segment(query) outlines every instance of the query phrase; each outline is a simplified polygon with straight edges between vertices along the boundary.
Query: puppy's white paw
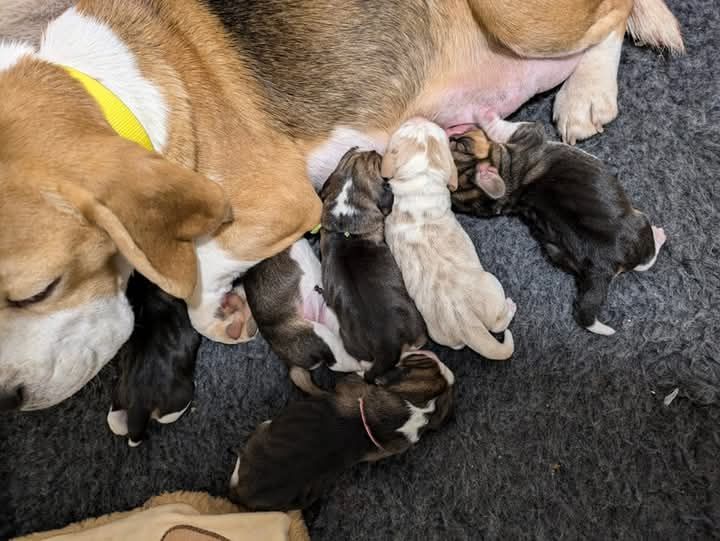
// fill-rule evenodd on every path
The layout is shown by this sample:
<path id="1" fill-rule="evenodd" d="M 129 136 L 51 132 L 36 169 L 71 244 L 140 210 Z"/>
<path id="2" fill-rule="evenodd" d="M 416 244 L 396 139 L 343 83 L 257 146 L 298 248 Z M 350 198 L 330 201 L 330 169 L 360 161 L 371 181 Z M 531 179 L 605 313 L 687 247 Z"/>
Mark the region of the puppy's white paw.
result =
<path id="1" fill-rule="evenodd" d="M 555 100 L 553 118 L 563 141 L 569 144 L 574 144 L 578 141 L 588 138 L 598 133 L 602 133 L 605 125 L 615 119 L 618 113 L 617 100 L 617 83 L 615 77 L 609 78 L 599 77 L 584 70 L 573 74 L 564 84 L 558 93 Z"/>
<path id="2" fill-rule="evenodd" d="M 597 320 L 593 324 L 587 327 L 587 330 L 591 332 L 599 335 L 608 336 L 614 335 L 616 331 L 612 328 L 608 326 Z"/>
<path id="3" fill-rule="evenodd" d="M 117 410 L 113 411 L 111 408 L 106 418 L 108 426 L 113 433 L 118 436 L 126 436 L 128 433 L 127 414 L 127 410 Z"/>
<path id="4" fill-rule="evenodd" d="M 129 438 L 128 441 L 128 443 L 129 447 L 134 448 L 139 446 L 140 444 L 141 446 L 142 441 L 133 441 L 133 440 Z"/>
<path id="5" fill-rule="evenodd" d="M 176 422 L 187 410 L 191 406 L 192 401 L 190 401 L 182 410 L 175 412 L 168 413 L 160 417 L 157 410 L 153 411 L 151 417 L 161 424 L 170 424 Z"/>

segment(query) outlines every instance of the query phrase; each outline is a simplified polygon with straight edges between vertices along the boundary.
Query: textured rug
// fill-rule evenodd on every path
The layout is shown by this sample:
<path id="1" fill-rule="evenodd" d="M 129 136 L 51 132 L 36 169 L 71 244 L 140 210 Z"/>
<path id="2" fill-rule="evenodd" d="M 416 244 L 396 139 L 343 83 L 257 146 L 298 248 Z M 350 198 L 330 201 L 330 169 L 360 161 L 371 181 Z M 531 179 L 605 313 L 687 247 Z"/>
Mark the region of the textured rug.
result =
<path id="1" fill-rule="evenodd" d="M 436 350 L 457 375 L 455 417 L 445 428 L 426 437 L 408 454 L 373 465 L 360 465 L 343 476 L 329 495 L 306 514 L 314 540 L 379 539 L 461 540 L 486 538 L 591 539 L 687 539 L 720 536 L 720 197 L 720 8 L 715 0 L 670 1 L 685 30 L 688 56 L 667 60 L 652 51 L 625 44 L 620 71 L 620 117 L 601 134 L 580 146 L 615 165 L 630 196 L 670 237 L 655 267 L 646 274 L 627 274 L 614 281 L 604 320 L 619 330 L 611 339 L 581 331 L 570 316 L 574 289 L 572 278 L 549 265 L 521 222 L 508 219 L 462 219 L 488 269 L 497 275 L 520 308 L 512 325 L 517 351 L 510 362 L 484 362 L 468 351 Z M 48 411 L 0 416 L 0 537 L 59 526 L 86 517 L 135 507 L 161 491 L 182 489 L 224 494 L 234 460 L 230 449 L 243 443 L 250 429 L 297 395 L 285 376 L 285 370 L 260 339 L 244 347 L 203 344 L 197 372 L 197 396 L 191 412 L 174 425 L 154 428 L 148 441 L 135 450 L 109 432 L 105 420 L 115 368 L 110 366 L 73 398 Z M 552 92 L 528 104 L 515 118 L 551 121 Z M 677 387 L 677 397 L 667 406 L 663 399 Z"/>

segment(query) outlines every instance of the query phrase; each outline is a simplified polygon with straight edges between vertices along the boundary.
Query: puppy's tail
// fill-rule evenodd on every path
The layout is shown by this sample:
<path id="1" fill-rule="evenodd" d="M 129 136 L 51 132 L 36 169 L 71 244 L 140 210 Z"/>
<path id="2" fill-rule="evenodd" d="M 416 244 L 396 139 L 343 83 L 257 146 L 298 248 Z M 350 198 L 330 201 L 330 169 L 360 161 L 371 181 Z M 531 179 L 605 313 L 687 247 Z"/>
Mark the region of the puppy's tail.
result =
<path id="1" fill-rule="evenodd" d="M 673 54 L 683 54 L 685 49 L 679 23 L 666 4 L 664 0 L 634 0 L 632 10 L 628 22 L 628 30 L 637 44 L 646 44 L 658 49 L 667 49 Z"/>
<path id="2" fill-rule="evenodd" d="M 310 372 L 302 367 L 294 366 L 290 368 L 289 374 L 290 378 L 296 386 L 309 395 L 316 397 L 324 397 L 328 395 L 327 391 L 320 389 L 313 381 Z"/>
<path id="3" fill-rule="evenodd" d="M 598 316 L 606 300 L 608 289 L 612 278 L 611 276 L 594 274 L 590 272 L 586 272 L 579 277 L 578 284 L 578 296 L 575 307 L 576 311 L 576 318 L 579 324 L 591 332 L 605 336 L 609 336 L 615 333 L 614 329 L 606 325 L 598 320 Z"/>
<path id="4" fill-rule="evenodd" d="M 507 328 L 504 332 L 503 342 L 499 342 L 485 327 L 481 326 L 473 330 L 470 336 L 468 336 L 466 342 L 469 347 L 484 357 L 491 360 L 504 360 L 509 358 L 514 352 L 514 343 L 512 333 Z"/>

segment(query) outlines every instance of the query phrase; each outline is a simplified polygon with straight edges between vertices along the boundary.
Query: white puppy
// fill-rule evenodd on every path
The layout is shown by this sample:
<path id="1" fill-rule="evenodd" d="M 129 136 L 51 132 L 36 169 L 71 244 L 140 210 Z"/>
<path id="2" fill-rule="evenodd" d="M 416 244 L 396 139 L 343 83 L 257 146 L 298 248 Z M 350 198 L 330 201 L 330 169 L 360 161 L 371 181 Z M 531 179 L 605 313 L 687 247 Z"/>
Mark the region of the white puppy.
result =
<path id="1" fill-rule="evenodd" d="M 401 270 L 406 287 L 426 322 L 430 337 L 436 342 L 457 349 L 468 346 L 488 359 L 507 359 L 515 351 L 512 336 L 507 328 L 517 309 L 511 298 L 506 299 L 503 289 L 496 277 L 483 269 L 472 242 L 452 213 L 449 186 L 453 189 L 457 186 L 457 173 L 450 150 L 447 135 L 437 124 L 416 117 L 406 122 L 392 136 L 382 164 L 382 176 L 389 179 L 394 196 L 393 210 L 386 219 L 385 235 L 386 240 Z M 489 332 L 504 332 L 504 342 L 497 341 Z"/>

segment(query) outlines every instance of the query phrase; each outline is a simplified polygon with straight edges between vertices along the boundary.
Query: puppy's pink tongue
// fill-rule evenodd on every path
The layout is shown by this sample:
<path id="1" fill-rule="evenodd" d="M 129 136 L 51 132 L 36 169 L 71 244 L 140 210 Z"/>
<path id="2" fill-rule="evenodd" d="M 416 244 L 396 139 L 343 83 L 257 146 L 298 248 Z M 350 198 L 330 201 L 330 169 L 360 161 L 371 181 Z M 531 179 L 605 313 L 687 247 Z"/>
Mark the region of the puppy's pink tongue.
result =
<path id="1" fill-rule="evenodd" d="M 656 253 L 661 248 L 666 241 L 667 237 L 665 232 L 663 228 L 660 228 L 655 226 L 651 226 L 652 231 L 656 246 Z"/>

